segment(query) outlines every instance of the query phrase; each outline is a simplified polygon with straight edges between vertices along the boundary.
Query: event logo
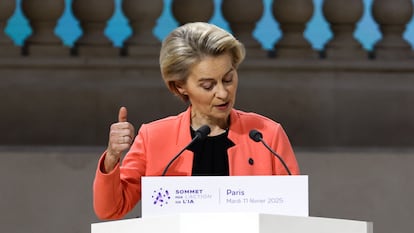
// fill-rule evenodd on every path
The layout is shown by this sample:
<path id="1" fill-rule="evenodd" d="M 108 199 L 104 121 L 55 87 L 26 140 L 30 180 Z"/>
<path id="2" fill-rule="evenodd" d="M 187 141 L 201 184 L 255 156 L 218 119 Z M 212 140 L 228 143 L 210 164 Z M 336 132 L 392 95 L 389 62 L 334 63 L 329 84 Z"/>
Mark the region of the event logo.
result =
<path id="1" fill-rule="evenodd" d="M 170 195 L 168 190 L 163 190 L 165 189 L 161 188 L 159 190 L 155 190 L 154 189 L 152 197 L 154 206 L 155 205 L 159 205 L 161 207 L 168 204 L 170 199 L 171 199 Z"/>

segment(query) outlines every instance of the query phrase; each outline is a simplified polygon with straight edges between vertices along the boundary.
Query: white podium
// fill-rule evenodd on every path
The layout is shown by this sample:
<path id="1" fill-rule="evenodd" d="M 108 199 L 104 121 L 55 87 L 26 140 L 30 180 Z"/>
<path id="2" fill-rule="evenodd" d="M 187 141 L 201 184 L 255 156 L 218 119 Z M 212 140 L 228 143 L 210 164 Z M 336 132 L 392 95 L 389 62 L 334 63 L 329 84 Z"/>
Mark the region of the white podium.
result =
<path id="1" fill-rule="evenodd" d="M 369 222 L 340 219 L 313 217 L 305 217 L 252 213 L 244 213 L 239 212 L 235 213 L 192 213 L 172 215 L 156 216 L 105 222 L 91 224 L 91 233 L 214 233 L 286 233 L 373 233 L 373 224 Z"/>
<path id="2" fill-rule="evenodd" d="M 91 224 L 91 233 L 373 233 L 373 224 L 369 222 L 340 219 L 309 217 L 308 206 L 308 176 L 229 176 L 227 177 L 142 177 L 142 218 L 97 223 Z"/>

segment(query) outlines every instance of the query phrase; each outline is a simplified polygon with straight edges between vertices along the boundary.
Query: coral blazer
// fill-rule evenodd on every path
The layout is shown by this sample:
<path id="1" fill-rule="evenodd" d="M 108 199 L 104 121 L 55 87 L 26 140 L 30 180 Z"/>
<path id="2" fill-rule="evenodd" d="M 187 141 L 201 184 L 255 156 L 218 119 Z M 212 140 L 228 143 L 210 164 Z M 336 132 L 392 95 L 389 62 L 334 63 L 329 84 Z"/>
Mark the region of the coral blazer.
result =
<path id="1" fill-rule="evenodd" d="M 118 164 L 110 173 L 106 174 L 102 172 L 103 161 L 106 153 L 101 156 L 96 173 L 93 189 L 94 208 L 97 216 L 102 219 L 120 219 L 131 210 L 141 198 L 141 176 L 160 176 L 167 165 L 174 156 L 191 141 L 190 124 L 191 106 L 186 111 L 176 116 L 169 117 L 142 125 L 129 151 L 123 160 L 122 165 Z M 248 113 L 233 109 L 230 115 L 230 125 L 228 137 L 235 145 L 228 149 L 229 174 L 233 176 L 260 175 L 286 175 L 287 173 L 283 165 L 262 143 L 253 141 L 249 136 L 250 130 L 256 129 L 262 133 L 264 141 L 281 156 L 293 175 L 299 175 L 299 167 L 287 135 L 280 124 L 275 122 L 270 119 L 254 113 Z M 186 150 L 180 156 L 170 167 L 165 175 L 172 176 L 192 176 L 193 152 Z"/>

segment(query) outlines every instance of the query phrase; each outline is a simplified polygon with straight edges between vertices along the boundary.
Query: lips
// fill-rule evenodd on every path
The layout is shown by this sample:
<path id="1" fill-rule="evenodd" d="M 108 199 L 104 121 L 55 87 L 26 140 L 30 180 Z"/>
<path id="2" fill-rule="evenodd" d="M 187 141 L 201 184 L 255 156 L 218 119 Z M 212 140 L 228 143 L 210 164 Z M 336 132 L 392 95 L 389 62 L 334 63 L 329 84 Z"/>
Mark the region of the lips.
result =
<path id="1" fill-rule="evenodd" d="M 223 103 L 225 104 L 216 105 L 217 108 L 221 110 L 226 110 L 228 108 L 229 104 L 230 103 Z"/>

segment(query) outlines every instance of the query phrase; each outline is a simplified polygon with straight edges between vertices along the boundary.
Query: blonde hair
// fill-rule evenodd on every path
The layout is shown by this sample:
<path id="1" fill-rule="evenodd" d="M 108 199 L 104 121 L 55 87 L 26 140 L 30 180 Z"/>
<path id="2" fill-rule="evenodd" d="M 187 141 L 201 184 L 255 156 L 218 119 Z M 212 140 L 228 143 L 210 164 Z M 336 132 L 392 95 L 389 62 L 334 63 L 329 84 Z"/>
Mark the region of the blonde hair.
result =
<path id="1" fill-rule="evenodd" d="M 179 27 L 174 30 L 166 37 L 162 43 L 159 60 L 161 72 L 164 82 L 171 92 L 178 96 L 184 101 L 188 101 L 188 96 L 180 94 L 176 86 L 177 83 L 183 84 L 186 83 L 191 67 L 207 56 L 217 56 L 228 53 L 232 56 L 232 64 L 236 69 L 245 57 L 245 49 L 242 43 L 237 40 L 233 35 L 223 29 L 212 24 L 200 22 L 186 24 Z"/>

